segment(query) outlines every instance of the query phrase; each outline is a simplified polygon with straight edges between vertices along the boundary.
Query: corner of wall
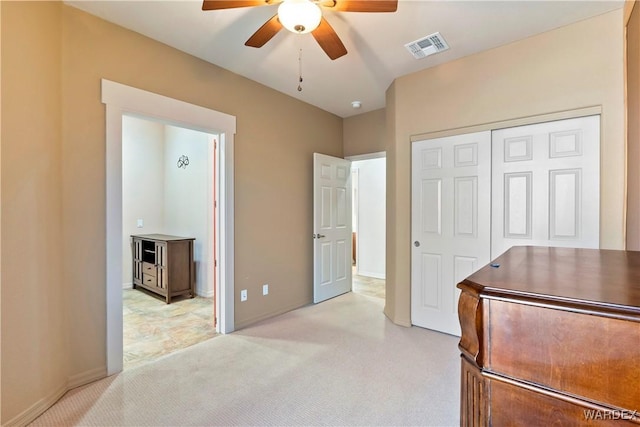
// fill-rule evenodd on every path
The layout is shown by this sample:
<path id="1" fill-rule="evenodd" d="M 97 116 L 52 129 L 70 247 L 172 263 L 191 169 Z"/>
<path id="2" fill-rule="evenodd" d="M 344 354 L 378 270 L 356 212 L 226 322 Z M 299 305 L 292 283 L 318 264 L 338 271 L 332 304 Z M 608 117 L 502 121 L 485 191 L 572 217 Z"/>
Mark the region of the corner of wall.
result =
<path id="1" fill-rule="evenodd" d="M 345 157 L 357 155 L 381 152 L 385 150 L 385 109 L 383 108 L 343 119 L 343 144 Z"/>
<path id="2" fill-rule="evenodd" d="M 71 376 L 66 383 L 59 386 L 54 390 L 35 402 L 35 403 L 8 421 L 2 423 L 2 425 L 13 426 L 26 426 L 32 422 L 64 396 L 67 392 L 73 389 L 107 377 L 106 366 Z"/>
<path id="3" fill-rule="evenodd" d="M 2 425 L 11 426 L 25 426 L 32 422 L 57 401 L 68 391 L 67 384 L 62 384 L 50 393 L 39 399 L 29 407 L 18 414 L 11 419 L 3 422 Z"/>

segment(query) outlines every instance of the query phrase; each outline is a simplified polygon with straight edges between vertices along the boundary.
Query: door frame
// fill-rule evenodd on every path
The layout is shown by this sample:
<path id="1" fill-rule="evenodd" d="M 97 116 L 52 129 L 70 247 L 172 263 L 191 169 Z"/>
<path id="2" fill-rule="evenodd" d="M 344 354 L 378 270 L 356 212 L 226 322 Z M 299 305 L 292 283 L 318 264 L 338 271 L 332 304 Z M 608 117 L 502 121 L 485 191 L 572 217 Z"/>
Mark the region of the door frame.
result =
<path id="1" fill-rule="evenodd" d="M 234 329 L 234 137 L 236 130 L 236 117 L 230 115 L 111 81 L 102 78 L 101 85 L 102 95 L 101 99 L 105 106 L 106 148 L 106 338 L 106 352 L 107 376 L 123 371 L 122 265 L 122 116 L 125 114 L 155 119 L 167 124 L 219 135 L 219 207 L 219 254 L 224 254 L 223 261 L 218 266 L 219 282 L 215 291 L 218 316 L 218 332 L 230 334 Z"/>
<path id="2" fill-rule="evenodd" d="M 519 118 L 509 119 L 464 127 L 447 129 L 411 135 L 408 141 L 412 142 L 471 133 L 487 130 L 491 131 L 501 129 L 536 124 L 544 122 L 555 121 L 594 115 L 602 115 L 602 106 L 592 106 L 583 108 L 576 109 Z"/>

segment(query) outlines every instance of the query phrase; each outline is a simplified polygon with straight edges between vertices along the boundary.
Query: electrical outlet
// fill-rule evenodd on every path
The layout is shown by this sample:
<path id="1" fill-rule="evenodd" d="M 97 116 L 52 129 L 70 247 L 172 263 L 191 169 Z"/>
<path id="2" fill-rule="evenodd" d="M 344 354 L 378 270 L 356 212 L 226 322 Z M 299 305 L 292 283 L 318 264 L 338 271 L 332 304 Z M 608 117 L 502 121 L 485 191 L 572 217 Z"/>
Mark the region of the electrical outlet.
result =
<path id="1" fill-rule="evenodd" d="M 262 288 L 262 291 L 263 295 L 268 295 L 269 291 L 269 286 L 268 284 L 264 284 Z"/>
<path id="2" fill-rule="evenodd" d="M 247 301 L 248 296 L 247 294 L 247 290 L 245 289 L 246 290 L 241 290 L 240 297 L 241 298 L 241 302 Z"/>
<path id="3" fill-rule="evenodd" d="M 137 228 L 143 228 L 144 223 L 143 219 L 137 219 Z"/>

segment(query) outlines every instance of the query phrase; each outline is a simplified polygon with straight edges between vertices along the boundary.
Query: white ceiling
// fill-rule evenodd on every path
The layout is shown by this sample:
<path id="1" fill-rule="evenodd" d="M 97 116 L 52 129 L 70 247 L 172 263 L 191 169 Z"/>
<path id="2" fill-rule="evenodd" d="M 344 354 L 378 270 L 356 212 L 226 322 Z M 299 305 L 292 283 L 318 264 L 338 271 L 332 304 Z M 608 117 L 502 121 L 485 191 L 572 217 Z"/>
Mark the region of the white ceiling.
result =
<path id="1" fill-rule="evenodd" d="M 499 46 L 623 7 L 623 0 L 591 1 L 558 1 L 552 0 L 516 1 L 450 1 L 400 0 L 396 13 L 363 13 L 333 12 L 323 7 L 323 16 L 329 21 L 347 48 L 348 54 L 332 62 L 320 48 L 310 34 L 298 35 L 283 29 L 261 49 L 244 46 L 244 42 L 267 20 L 277 12 L 277 5 L 213 11 L 201 11 L 202 1 L 108 1 L 84 0 L 65 3 L 159 41 L 342 117 L 346 117 L 385 107 L 385 90 L 398 77 L 481 51 Z M 416 61 L 403 45 L 435 32 L 440 32 L 450 46 L 450 50 Z M 302 52 L 303 91 L 298 93 L 298 57 L 300 48 Z M 351 102 L 358 100 L 363 104 L 358 110 L 352 108 Z"/>

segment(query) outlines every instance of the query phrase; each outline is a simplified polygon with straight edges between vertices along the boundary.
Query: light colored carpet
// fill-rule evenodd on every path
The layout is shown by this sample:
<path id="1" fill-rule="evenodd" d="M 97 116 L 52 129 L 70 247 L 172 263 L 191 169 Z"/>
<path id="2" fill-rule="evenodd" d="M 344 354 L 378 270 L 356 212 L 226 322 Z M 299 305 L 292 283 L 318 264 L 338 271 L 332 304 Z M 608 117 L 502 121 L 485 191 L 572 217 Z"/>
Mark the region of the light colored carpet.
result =
<path id="1" fill-rule="evenodd" d="M 206 341 L 151 362 L 70 392 L 31 425 L 38 426 L 84 425 L 103 426 L 266 425 L 397 425 L 448 426 L 459 425 L 459 365 L 458 338 L 415 327 L 405 328 L 393 324 L 382 313 L 384 300 L 351 293 L 319 304 L 305 307 L 268 320 L 235 333 Z"/>

